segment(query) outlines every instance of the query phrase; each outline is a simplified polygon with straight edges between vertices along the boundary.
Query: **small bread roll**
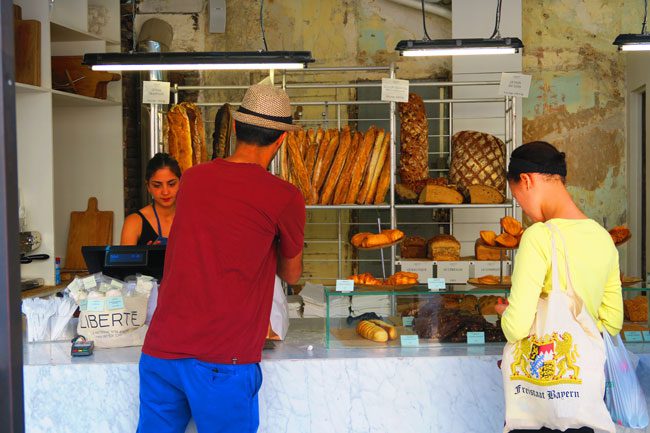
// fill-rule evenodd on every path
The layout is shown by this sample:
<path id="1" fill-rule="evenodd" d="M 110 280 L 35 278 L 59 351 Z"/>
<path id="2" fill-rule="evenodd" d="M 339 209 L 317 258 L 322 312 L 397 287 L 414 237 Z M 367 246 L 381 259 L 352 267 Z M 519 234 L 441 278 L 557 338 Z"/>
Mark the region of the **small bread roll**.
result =
<path id="1" fill-rule="evenodd" d="M 381 327 L 372 323 L 372 322 L 365 320 L 361 320 L 357 326 L 356 330 L 359 335 L 369 340 L 377 342 L 384 342 L 388 341 L 388 333 Z"/>
<path id="2" fill-rule="evenodd" d="M 390 340 L 393 340 L 397 338 L 397 333 L 396 328 L 392 325 L 388 323 L 381 320 L 379 320 L 373 319 L 375 320 L 370 320 L 370 322 L 380 327 L 386 331 Z"/>

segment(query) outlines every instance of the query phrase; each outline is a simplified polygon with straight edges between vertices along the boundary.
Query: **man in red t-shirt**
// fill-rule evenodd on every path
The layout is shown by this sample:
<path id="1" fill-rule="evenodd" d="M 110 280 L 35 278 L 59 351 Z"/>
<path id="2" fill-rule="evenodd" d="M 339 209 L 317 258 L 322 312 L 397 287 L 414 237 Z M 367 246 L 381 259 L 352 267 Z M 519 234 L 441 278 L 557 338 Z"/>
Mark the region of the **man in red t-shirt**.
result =
<path id="1" fill-rule="evenodd" d="M 145 340 L 140 361 L 140 415 L 138 433 L 183 433 L 192 416 L 200 432 L 256 432 L 259 423 L 257 395 L 262 379 L 259 363 L 268 328 L 276 274 L 289 283 L 296 283 L 301 276 L 305 217 L 304 199 L 298 189 L 268 172 L 267 168 L 283 141 L 287 131 L 298 129 L 292 122 L 289 98 L 283 90 L 271 86 L 253 85 L 246 93 L 239 109 L 234 115 L 237 146 L 232 156 L 196 166 L 184 172 L 177 197 L 175 218 L 168 241 L 163 282 L 160 289 L 157 307 Z"/>

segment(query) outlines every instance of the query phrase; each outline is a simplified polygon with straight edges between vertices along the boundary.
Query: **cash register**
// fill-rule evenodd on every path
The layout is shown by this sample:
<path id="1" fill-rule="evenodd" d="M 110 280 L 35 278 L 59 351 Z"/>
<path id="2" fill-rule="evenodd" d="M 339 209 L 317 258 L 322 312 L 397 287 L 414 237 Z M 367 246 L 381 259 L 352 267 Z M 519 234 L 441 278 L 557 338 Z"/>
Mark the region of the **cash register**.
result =
<path id="1" fill-rule="evenodd" d="M 164 261 L 166 246 L 162 245 L 148 245 L 146 246 L 82 246 L 82 253 L 89 272 L 94 273 L 100 272 L 111 277 L 123 280 L 130 275 L 141 274 L 155 277 L 158 281 L 162 281 L 164 266 Z"/>

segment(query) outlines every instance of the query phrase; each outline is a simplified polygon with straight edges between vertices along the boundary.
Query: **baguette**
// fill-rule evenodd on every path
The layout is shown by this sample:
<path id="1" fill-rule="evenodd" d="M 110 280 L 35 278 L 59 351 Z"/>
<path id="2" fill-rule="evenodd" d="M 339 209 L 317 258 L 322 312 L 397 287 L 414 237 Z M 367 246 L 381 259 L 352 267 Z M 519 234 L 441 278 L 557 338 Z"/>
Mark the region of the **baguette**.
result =
<path id="1" fill-rule="evenodd" d="M 350 186 L 345 202 L 345 204 L 354 204 L 360 191 L 363 179 L 366 174 L 369 165 L 371 152 L 377 135 L 377 127 L 371 126 L 364 135 L 363 140 L 360 144 L 356 160 L 356 164 L 353 169 L 351 177 Z"/>
<path id="2" fill-rule="evenodd" d="M 356 328 L 357 333 L 364 338 L 372 341 L 379 342 L 384 342 L 388 341 L 388 333 L 381 327 L 367 320 L 363 320 L 359 322 Z"/>
<path id="3" fill-rule="evenodd" d="M 314 173 L 316 177 L 313 183 L 316 190 L 319 194 L 324 183 L 333 161 L 337 150 L 339 145 L 339 130 L 332 130 L 330 136 L 331 137 L 327 145 L 322 162 L 320 166 L 320 170 Z"/>
<path id="4" fill-rule="evenodd" d="M 374 319 L 372 320 L 368 320 L 372 323 L 380 327 L 386 331 L 390 340 L 393 340 L 397 338 L 397 332 L 395 326 L 391 325 L 390 324 L 386 322 L 381 320 Z"/>
<path id="5" fill-rule="evenodd" d="M 322 169 L 323 162 L 325 158 L 325 154 L 331 137 L 331 130 L 326 130 L 323 135 L 322 141 L 320 143 L 315 162 L 311 180 L 313 185 L 315 185 L 316 178 L 319 174 Z"/>
<path id="6" fill-rule="evenodd" d="M 288 133 L 284 139 L 279 151 L 280 157 L 280 177 L 286 181 L 289 181 L 290 177 L 289 161 L 288 157 L 288 153 L 287 146 L 288 148 L 287 139 Z"/>
<path id="7" fill-rule="evenodd" d="M 379 180 L 377 186 L 377 190 L 374 199 L 374 204 L 379 204 L 383 203 L 387 193 L 390 188 L 390 152 L 387 152 L 385 158 L 384 166 L 380 175 Z"/>
<path id="8" fill-rule="evenodd" d="M 298 141 L 301 135 L 300 133 L 290 132 L 288 134 L 287 143 L 288 152 L 292 167 L 292 173 L 295 178 L 296 185 L 301 191 L 305 199 L 306 204 L 313 204 L 316 202 L 316 198 L 312 190 L 312 186 L 307 174 L 303 161 L 300 155 L 300 145 Z"/>
<path id="9" fill-rule="evenodd" d="M 349 153 L 339 181 L 337 185 L 334 197 L 333 204 L 338 205 L 346 203 L 347 195 L 350 188 L 350 185 L 352 174 L 355 164 L 359 164 L 358 158 L 358 154 L 362 141 L 363 136 L 360 132 L 355 132 L 352 138 L 352 141 Z"/>
<path id="10" fill-rule="evenodd" d="M 175 105 L 167 112 L 167 119 L 169 124 L 168 137 L 168 143 L 170 155 L 178 161 L 181 171 L 184 171 L 192 166 L 192 148 L 191 135 L 189 121 L 185 108 L 179 105 Z"/>
<path id="11" fill-rule="evenodd" d="M 220 107 L 216 114 L 214 128 L 212 146 L 212 159 L 219 158 L 224 158 L 230 155 L 230 140 L 233 121 L 229 104 L 226 103 Z"/>
<path id="12" fill-rule="evenodd" d="M 301 160 L 304 162 L 306 154 L 306 139 L 307 135 L 305 129 L 301 129 L 296 132 L 297 136 L 296 137 Z"/>
<path id="13" fill-rule="evenodd" d="M 372 179 L 375 173 L 382 147 L 385 134 L 385 132 L 383 129 L 379 129 L 374 144 L 372 153 L 369 164 L 364 181 L 356 201 L 359 204 L 364 204 L 371 187 Z"/>
<path id="14" fill-rule="evenodd" d="M 347 160 L 351 147 L 351 142 L 352 140 L 349 126 L 345 126 L 340 135 L 340 143 L 335 157 L 330 169 L 325 183 L 321 192 L 320 200 L 320 204 L 326 205 L 331 203 L 334 195 L 335 189 L 340 180 L 342 170 Z"/>
<path id="15" fill-rule="evenodd" d="M 313 174 L 316 161 L 319 150 L 323 137 L 323 129 L 319 128 L 314 134 L 314 138 L 310 138 L 310 143 L 305 160 L 306 169 L 308 170 L 308 174 L 311 181 L 313 178 Z"/>
<path id="16" fill-rule="evenodd" d="M 375 200 L 375 196 L 377 192 L 379 179 L 384 167 L 386 159 L 386 155 L 388 154 L 391 137 L 390 132 L 386 132 L 383 141 L 374 174 L 373 174 L 370 185 L 370 188 L 366 197 L 365 204 L 373 204 Z"/>
<path id="17" fill-rule="evenodd" d="M 192 158 L 193 166 L 207 161 L 207 150 L 205 140 L 205 132 L 204 125 L 200 108 L 195 104 L 187 102 L 181 103 L 181 104 L 186 111 L 188 117 L 193 151 Z"/>

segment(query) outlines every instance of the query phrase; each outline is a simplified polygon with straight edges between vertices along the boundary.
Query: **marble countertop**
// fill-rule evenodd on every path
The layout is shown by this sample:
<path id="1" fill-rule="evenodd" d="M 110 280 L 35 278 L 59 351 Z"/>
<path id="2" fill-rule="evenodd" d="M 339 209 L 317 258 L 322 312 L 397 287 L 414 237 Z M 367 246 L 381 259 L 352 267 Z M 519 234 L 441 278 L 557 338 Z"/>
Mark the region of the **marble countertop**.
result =
<path id="1" fill-rule="evenodd" d="M 457 357 L 476 356 L 500 357 L 503 349 L 503 343 L 492 343 L 476 346 L 446 343 L 413 348 L 363 348 L 325 349 L 324 319 L 292 319 L 287 338 L 283 341 L 274 341 L 272 349 L 264 349 L 262 356 L 263 362 L 292 360 L 360 358 L 400 358 L 453 356 Z M 138 363 L 142 347 L 133 347 L 106 349 L 96 349 L 91 357 L 70 357 L 70 343 L 66 341 L 55 342 L 23 343 L 23 365 L 115 364 Z M 650 343 L 626 344 L 632 353 L 643 354 L 650 354 Z"/>

